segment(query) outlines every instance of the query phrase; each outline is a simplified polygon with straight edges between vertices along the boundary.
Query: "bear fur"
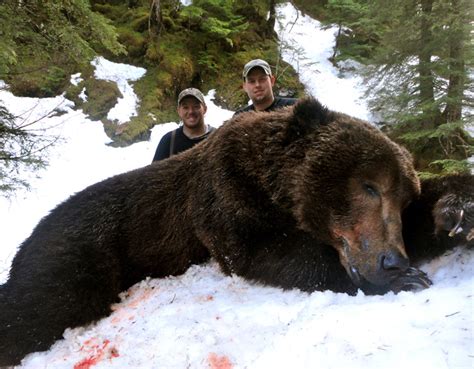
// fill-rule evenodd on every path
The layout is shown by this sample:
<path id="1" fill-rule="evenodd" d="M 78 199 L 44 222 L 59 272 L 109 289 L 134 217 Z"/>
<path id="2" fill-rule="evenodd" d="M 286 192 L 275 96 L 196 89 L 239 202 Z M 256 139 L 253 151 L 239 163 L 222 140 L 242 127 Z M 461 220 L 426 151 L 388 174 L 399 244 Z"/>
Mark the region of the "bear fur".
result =
<path id="1" fill-rule="evenodd" d="M 0 366 L 18 364 L 27 353 L 48 349 L 53 342 L 61 337 L 65 328 L 85 325 L 109 314 L 111 304 L 117 301 L 119 293 L 145 277 L 161 277 L 183 273 L 189 266 L 214 258 L 224 272 L 269 285 L 310 291 L 327 289 L 354 294 L 359 288 L 370 294 L 429 286 L 430 282 L 425 275 L 409 265 L 437 255 L 458 244 L 471 244 L 474 207 L 474 182 L 471 175 L 455 176 L 420 183 L 408 152 L 367 123 L 343 114 L 330 111 L 314 99 L 304 99 L 294 106 L 276 112 L 242 114 L 227 122 L 200 145 L 171 158 L 97 183 L 70 197 L 44 217 L 20 247 L 12 263 L 8 282 L 0 287 Z"/>

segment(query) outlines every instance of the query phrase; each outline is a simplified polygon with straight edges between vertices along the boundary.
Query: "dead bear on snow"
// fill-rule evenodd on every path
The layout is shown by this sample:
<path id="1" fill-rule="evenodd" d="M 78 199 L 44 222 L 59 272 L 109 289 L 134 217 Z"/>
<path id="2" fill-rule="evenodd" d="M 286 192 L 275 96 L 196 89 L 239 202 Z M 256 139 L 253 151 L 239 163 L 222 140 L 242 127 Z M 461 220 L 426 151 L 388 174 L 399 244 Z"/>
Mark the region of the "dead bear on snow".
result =
<path id="1" fill-rule="evenodd" d="M 180 155 L 97 183 L 74 195 L 57 207 L 39 223 L 31 235 L 21 246 L 13 261 L 8 282 L 0 287 L 0 366 L 18 363 L 27 353 L 48 349 L 66 328 L 87 324 L 109 314 L 111 304 L 117 300 L 119 292 L 148 276 L 161 277 L 183 273 L 190 265 L 215 258 L 225 273 L 233 273 L 265 284 L 309 291 L 329 289 L 354 294 L 358 288 L 373 293 L 427 286 L 429 282 L 425 275 L 408 265 L 423 258 L 432 257 L 457 244 L 473 242 L 474 182 L 472 176 L 456 176 L 424 182 L 420 184 L 407 151 L 391 141 L 377 129 L 362 121 L 325 109 L 315 100 L 307 99 L 279 112 L 242 114 L 222 126 L 207 141 Z"/>

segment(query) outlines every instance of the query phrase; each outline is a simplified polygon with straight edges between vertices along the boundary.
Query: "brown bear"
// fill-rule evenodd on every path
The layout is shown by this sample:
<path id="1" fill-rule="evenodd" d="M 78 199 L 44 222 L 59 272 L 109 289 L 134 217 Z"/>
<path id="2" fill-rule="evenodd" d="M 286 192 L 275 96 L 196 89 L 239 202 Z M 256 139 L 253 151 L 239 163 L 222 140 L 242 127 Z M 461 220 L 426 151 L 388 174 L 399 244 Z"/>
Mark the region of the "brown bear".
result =
<path id="1" fill-rule="evenodd" d="M 41 220 L 28 239 L 24 241 L 13 261 L 8 282 L 0 287 L 0 366 L 18 364 L 27 353 L 48 349 L 67 327 L 84 325 L 108 314 L 120 291 L 147 277 L 161 277 L 183 273 L 190 265 L 215 258 L 225 273 L 234 273 L 250 280 L 270 285 L 311 291 L 328 289 L 353 294 L 360 288 L 367 293 L 383 293 L 387 291 L 427 287 L 430 283 L 427 277 L 409 264 L 436 255 L 453 246 L 464 243 L 471 244 L 474 208 L 474 183 L 472 175 L 454 176 L 420 183 L 408 152 L 390 140 L 375 127 L 344 114 L 329 111 L 314 99 L 304 99 L 294 106 L 276 112 L 242 114 L 227 122 L 202 143 L 180 155 L 97 183 L 72 196 Z"/>

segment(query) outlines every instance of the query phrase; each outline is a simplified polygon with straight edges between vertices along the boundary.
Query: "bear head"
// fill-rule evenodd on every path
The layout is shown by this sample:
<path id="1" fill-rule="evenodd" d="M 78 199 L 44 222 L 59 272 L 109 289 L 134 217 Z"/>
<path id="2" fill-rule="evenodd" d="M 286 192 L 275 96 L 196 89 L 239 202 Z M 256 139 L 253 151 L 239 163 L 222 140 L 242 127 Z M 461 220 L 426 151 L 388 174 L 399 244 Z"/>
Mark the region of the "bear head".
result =
<path id="1" fill-rule="evenodd" d="M 291 124 L 291 134 L 305 138 L 298 140 L 304 154 L 301 164 L 294 168 L 291 195 L 293 202 L 293 213 L 300 227 L 337 250 L 341 263 L 354 283 L 359 286 L 367 283 L 379 286 L 388 284 L 408 268 L 409 264 L 403 241 L 401 214 L 410 201 L 420 193 L 420 185 L 409 152 L 392 141 L 375 127 L 368 123 L 341 113 L 329 111 L 312 98 L 298 102 L 293 111 L 293 120 Z"/>

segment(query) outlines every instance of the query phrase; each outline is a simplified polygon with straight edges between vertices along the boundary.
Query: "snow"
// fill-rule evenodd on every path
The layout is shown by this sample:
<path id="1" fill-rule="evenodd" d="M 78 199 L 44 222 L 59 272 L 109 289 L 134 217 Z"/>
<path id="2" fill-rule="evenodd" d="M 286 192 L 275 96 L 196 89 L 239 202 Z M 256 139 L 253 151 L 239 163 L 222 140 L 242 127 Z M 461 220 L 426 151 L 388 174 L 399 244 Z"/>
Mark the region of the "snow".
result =
<path id="1" fill-rule="evenodd" d="M 335 26 L 322 30 L 320 22 L 298 12 L 289 2 L 278 8 L 276 29 L 282 42 L 287 46 L 282 47 L 282 54 L 285 61 L 292 65 L 300 75 L 300 79 L 305 85 L 309 94 L 315 97 L 331 109 L 345 113 L 361 119 L 370 120 L 370 115 L 367 109 L 367 104 L 362 100 L 363 92 L 361 87 L 362 79 L 355 75 L 348 75 L 341 79 L 341 74 L 328 59 L 332 56 L 337 30 Z"/>
<path id="2" fill-rule="evenodd" d="M 48 352 L 29 354 L 19 368 L 37 369 L 90 368 L 215 368 L 297 368 L 474 368 L 473 337 L 474 251 L 459 248 L 421 267 L 435 283 L 431 288 L 417 293 L 403 292 L 397 295 L 390 293 L 383 296 L 347 295 L 328 291 L 309 294 L 295 290 L 289 291 L 252 284 L 236 276 L 224 276 L 214 262 L 190 268 L 183 276 L 144 280 L 121 294 L 121 302 L 113 306 L 113 313 L 95 324 L 65 331 L 63 340 L 58 340 Z M 70 195 L 106 177 L 149 164 L 162 134 L 178 126 L 175 122 L 154 126 L 150 141 L 138 143 L 126 148 L 112 148 L 101 124 L 88 120 L 83 113 L 72 109 L 72 103 L 61 96 L 49 99 L 17 98 L 7 91 L 0 91 L 0 98 L 14 114 L 21 114 L 31 120 L 44 115 L 51 116 L 41 122 L 63 138 L 50 152 L 50 166 L 40 173 L 41 178 L 31 177 L 32 192 L 21 192 L 11 200 L 0 199 L 0 218 L 2 241 L 0 252 L 0 284 L 7 279 L 9 265 L 18 245 L 27 237 L 41 217 Z M 331 108 L 364 118 L 369 116 L 361 99 L 362 90 L 356 77 L 342 78 L 326 59 L 331 54 L 334 30 L 320 30 L 319 23 L 300 15 L 289 37 L 306 50 L 306 60 L 299 60 L 300 70 L 310 92 Z M 141 71 L 132 66 L 107 62 L 102 58 L 96 69 L 97 77 L 117 81 L 133 81 Z M 211 90 L 206 95 L 207 108 L 206 121 L 215 127 L 232 116 L 232 112 L 217 107 L 212 101 L 215 91 Z M 123 90 L 124 98 L 114 108 L 117 116 L 131 116 L 137 104 L 132 87 Z M 294 9 L 288 4 L 278 8 L 288 22 L 295 19 Z M 62 115 L 48 114 L 57 107 L 66 112 Z M 310 72 L 302 63 L 315 63 Z"/>
<path id="3" fill-rule="evenodd" d="M 145 68 L 141 68 L 109 61 L 102 57 L 98 57 L 93 60 L 92 65 L 95 66 L 95 78 L 115 82 L 123 97 L 119 98 L 117 104 L 109 112 L 107 116 L 108 119 L 120 123 L 124 123 L 130 120 L 130 118 L 137 115 L 136 106 L 138 102 L 138 98 L 134 92 L 132 87 L 128 81 L 135 81 L 141 78 L 146 72 Z"/>

